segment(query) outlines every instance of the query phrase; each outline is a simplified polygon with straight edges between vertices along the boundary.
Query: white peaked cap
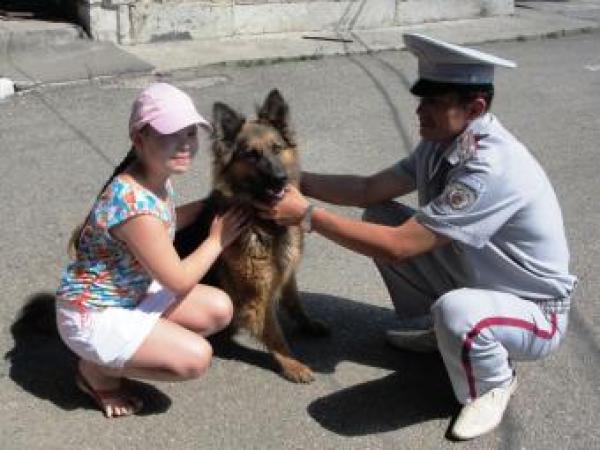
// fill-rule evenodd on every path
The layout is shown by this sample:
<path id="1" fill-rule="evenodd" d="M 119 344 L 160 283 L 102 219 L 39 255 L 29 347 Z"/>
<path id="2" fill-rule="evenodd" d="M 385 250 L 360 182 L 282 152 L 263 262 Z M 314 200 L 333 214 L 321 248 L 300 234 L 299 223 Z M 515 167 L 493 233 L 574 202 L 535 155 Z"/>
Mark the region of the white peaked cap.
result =
<path id="1" fill-rule="evenodd" d="M 494 77 L 494 66 L 513 68 L 517 66 L 515 62 L 501 58 L 473 49 L 449 43 L 416 33 L 408 33 L 403 35 L 404 41 L 408 50 L 418 58 L 418 74 L 420 79 L 443 83 L 464 84 L 492 84 Z"/>

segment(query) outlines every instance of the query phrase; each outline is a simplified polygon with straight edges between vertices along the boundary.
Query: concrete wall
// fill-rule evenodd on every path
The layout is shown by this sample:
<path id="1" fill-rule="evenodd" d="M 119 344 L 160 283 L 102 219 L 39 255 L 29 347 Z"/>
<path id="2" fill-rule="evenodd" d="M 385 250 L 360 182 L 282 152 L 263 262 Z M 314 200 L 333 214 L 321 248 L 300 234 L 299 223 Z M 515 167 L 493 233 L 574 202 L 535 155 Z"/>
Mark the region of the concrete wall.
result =
<path id="1" fill-rule="evenodd" d="M 454 20 L 466 18 L 482 17 L 496 15 L 505 15 L 514 13 L 514 1 L 490 0 L 402 0 L 397 2 L 396 13 L 396 20 L 398 25 L 410 24 L 448 20 Z"/>
<path id="2" fill-rule="evenodd" d="M 142 43 L 172 39 L 207 39 L 227 36 L 283 32 L 322 31 L 379 28 L 427 22 L 509 14 L 514 11 L 514 0 L 72 0 L 77 2 L 81 22 L 93 38 L 128 44 Z"/>

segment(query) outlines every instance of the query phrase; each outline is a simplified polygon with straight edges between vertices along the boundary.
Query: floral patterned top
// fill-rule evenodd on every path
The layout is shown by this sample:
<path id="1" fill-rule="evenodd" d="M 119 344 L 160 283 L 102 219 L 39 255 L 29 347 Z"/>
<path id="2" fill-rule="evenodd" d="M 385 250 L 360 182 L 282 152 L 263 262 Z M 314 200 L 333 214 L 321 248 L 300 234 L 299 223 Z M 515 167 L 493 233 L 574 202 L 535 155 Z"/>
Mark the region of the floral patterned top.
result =
<path id="1" fill-rule="evenodd" d="M 172 186 L 168 180 L 166 188 L 168 196 L 165 202 L 150 191 L 122 176 L 117 176 L 110 183 L 95 203 L 82 231 L 75 260 L 68 264 L 62 275 L 57 294 L 60 301 L 66 301 L 81 310 L 92 307 L 118 307 L 133 308 L 143 298 L 152 280 L 150 275 L 137 260 L 124 243 L 115 238 L 110 232 L 111 228 L 137 215 L 148 214 L 156 217 L 163 221 L 172 240 L 175 234 L 176 217 Z"/>

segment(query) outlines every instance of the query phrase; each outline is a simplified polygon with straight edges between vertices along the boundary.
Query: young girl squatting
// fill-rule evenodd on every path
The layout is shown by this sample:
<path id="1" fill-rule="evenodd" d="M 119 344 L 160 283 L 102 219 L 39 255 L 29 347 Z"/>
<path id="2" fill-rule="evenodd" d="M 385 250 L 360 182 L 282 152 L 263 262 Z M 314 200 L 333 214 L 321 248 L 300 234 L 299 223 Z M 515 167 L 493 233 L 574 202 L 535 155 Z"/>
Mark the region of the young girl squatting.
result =
<path id="1" fill-rule="evenodd" d="M 205 338 L 229 325 L 233 312 L 232 302 L 224 291 L 198 283 L 221 253 L 240 234 L 247 222 L 247 214 L 238 209 L 233 209 L 214 219 L 207 239 L 188 257 L 180 259 L 172 244 L 176 228 L 188 226 L 201 210 L 203 202 L 197 201 L 175 208 L 170 177 L 187 172 L 200 145 L 199 141 L 211 132 L 211 126 L 197 111 L 189 96 L 167 83 L 154 83 L 141 92 L 133 104 L 129 125 L 132 148 L 104 186 L 83 225 L 74 235 L 75 256 L 63 273 L 57 295 L 57 325 L 63 341 L 79 358 L 76 382 L 81 390 L 91 396 L 108 418 L 133 414 L 142 408 L 142 401 L 127 391 L 123 379 L 130 378 L 165 381 L 189 380 L 201 376 L 210 365 L 213 350 Z"/>

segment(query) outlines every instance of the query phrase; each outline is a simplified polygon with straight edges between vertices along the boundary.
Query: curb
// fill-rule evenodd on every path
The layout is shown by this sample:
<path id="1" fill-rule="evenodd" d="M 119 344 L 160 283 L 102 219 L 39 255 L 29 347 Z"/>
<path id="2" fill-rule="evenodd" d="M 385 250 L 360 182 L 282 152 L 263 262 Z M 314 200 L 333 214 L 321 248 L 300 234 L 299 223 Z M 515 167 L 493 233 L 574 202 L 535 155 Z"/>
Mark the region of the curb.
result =
<path id="1" fill-rule="evenodd" d="M 156 73 L 169 73 L 194 67 L 219 66 L 249 67 L 286 62 L 321 59 L 326 56 L 341 56 L 378 53 L 384 51 L 396 51 L 404 49 L 402 34 L 406 32 L 418 32 L 461 45 L 474 45 L 483 43 L 521 41 L 537 39 L 547 39 L 592 32 L 600 29 L 600 22 L 568 18 L 557 14 L 519 9 L 518 13 L 508 16 L 440 22 L 388 28 L 334 32 L 286 33 L 257 36 L 239 36 L 209 41 L 168 42 L 131 46 L 123 49 L 156 66 Z M 163 58 L 168 51 L 169 59 Z"/>
<path id="2" fill-rule="evenodd" d="M 405 51 L 406 47 L 402 45 L 374 49 L 354 50 L 335 52 L 337 51 L 321 54 L 312 54 L 291 56 L 262 57 L 251 59 L 242 59 L 232 60 L 208 64 L 203 67 L 250 67 L 279 64 L 283 63 L 316 60 L 322 59 L 328 57 L 374 54 L 391 51 Z M 519 35 L 509 38 L 495 38 L 479 40 L 470 40 L 462 42 L 460 45 L 475 45 L 491 43 L 508 42 L 522 42 L 549 39 L 559 39 L 557 38 L 600 32 L 600 26 L 596 27 L 591 26 L 575 30 L 561 30 L 535 35 Z M 169 73 L 186 70 L 190 70 L 190 66 L 169 70 Z M 158 74 L 165 73 L 155 69 L 153 73 Z"/>
<path id="3" fill-rule="evenodd" d="M 230 60 L 200 65 L 195 67 L 182 67 L 164 70 L 154 68 L 147 70 L 123 72 L 106 75 L 100 75 L 63 81 L 33 82 L 18 80 L 14 80 L 15 95 L 22 94 L 44 88 L 55 88 L 81 85 L 96 82 L 110 81 L 116 78 L 150 76 L 158 79 L 162 77 L 187 72 L 199 67 L 231 67 L 248 68 L 296 62 L 321 60 L 328 57 L 376 54 L 391 51 L 406 51 L 405 45 L 398 45 L 374 49 L 367 48 L 360 50 L 333 51 L 321 54 L 309 54 L 289 56 L 277 56 Z M 593 33 L 600 33 L 600 25 L 585 27 L 578 29 L 561 30 L 538 34 L 524 35 L 519 35 L 509 38 L 495 38 L 463 41 L 460 45 L 474 45 L 503 42 L 522 42 L 557 38 Z"/>
<path id="4" fill-rule="evenodd" d="M 39 49 L 50 46 L 59 46 L 85 39 L 89 39 L 83 28 L 78 25 L 65 23 L 56 25 L 50 24 L 47 26 L 39 25 L 32 29 L 27 28 L 27 24 L 20 23 L 14 24 L 0 21 L 0 51 L 4 53 L 11 52 L 19 52 Z"/>
<path id="5" fill-rule="evenodd" d="M 473 19 L 461 21 L 449 21 L 383 29 L 358 30 L 343 32 L 288 33 L 276 35 L 242 36 L 226 39 L 187 41 L 173 41 L 133 46 L 117 46 L 109 53 L 103 53 L 103 62 L 97 58 L 90 62 L 95 69 L 83 74 L 80 69 L 85 63 L 86 54 L 91 55 L 102 43 L 90 40 L 79 26 L 71 24 L 37 25 L 38 29 L 26 29 L 26 24 L 5 24 L 0 21 L 0 57 L 4 56 L 10 70 L 25 61 L 43 73 L 44 64 L 52 65 L 54 61 L 43 54 L 53 51 L 66 61 L 71 56 L 71 65 L 58 78 L 30 77 L 26 80 L 14 80 L 16 93 L 44 87 L 74 85 L 112 79 L 125 76 L 166 76 L 203 67 L 252 67 L 294 62 L 317 60 L 330 56 L 368 55 L 388 51 L 406 50 L 402 38 L 403 32 L 419 32 L 464 45 L 474 45 L 498 42 L 519 42 L 542 39 L 552 39 L 600 31 L 600 22 L 570 19 L 560 15 L 526 9 L 510 17 Z M 105 64 L 99 68 L 99 61 Z M 171 55 L 167 60 L 165 54 Z"/>

